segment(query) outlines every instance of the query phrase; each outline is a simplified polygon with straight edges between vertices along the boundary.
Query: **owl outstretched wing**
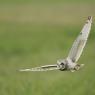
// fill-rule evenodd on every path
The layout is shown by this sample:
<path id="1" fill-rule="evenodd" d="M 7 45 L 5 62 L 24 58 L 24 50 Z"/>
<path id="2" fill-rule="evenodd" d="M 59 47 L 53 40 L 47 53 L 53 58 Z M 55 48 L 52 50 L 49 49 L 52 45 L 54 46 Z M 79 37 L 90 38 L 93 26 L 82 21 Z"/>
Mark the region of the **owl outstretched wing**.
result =
<path id="1" fill-rule="evenodd" d="M 83 27 L 83 28 L 76 40 L 74 42 L 68 56 L 72 61 L 73 62 L 77 62 L 80 57 L 82 53 L 84 48 L 87 41 L 87 39 L 89 35 L 91 29 L 92 17 L 90 16 L 89 15 L 88 19 Z"/>
<path id="2" fill-rule="evenodd" d="M 56 65 L 47 65 L 38 67 L 27 69 L 20 69 L 20 71 L 46 71 L 51 70 L 55 70 L 59 69 L 58 65 L 54 64 Z"/>

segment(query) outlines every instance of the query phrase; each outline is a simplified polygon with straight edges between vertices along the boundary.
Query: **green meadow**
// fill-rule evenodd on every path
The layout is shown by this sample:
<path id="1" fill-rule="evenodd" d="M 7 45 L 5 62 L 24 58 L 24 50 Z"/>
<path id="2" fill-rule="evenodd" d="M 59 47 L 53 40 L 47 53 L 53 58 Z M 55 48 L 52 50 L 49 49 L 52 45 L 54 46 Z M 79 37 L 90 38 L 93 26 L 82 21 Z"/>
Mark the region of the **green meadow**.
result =
<path id="1" fill-rule="evenodd" d="M 63 0 L 47 0 L 49 1 L 43 0 L 9 0 L 0 0 L 0 95 L 95 95 L 95 40 L 95 23 L 94 25 L 95 17 L 95 1 L 93 0 L 82 0 L 78 1 L 72 0 L 71 1 L 67 0 L 61 1 Z M 87 43 L 82 55 L 77 63 L 86 65 L 80 70 L 73 73 L 66 71 L 65 72 L 59 71 L 35 72 L 19 72 L 20 69 L 25 68 L 30 68 L 43 65 L 50 64 L 55 64 L 58 59 L 66 58 L 72 45 L 74 40 L 75 40 L 82 28 L 86 20 L 89 15 L 93 16 L 93 20 L 91 32 Z"/>

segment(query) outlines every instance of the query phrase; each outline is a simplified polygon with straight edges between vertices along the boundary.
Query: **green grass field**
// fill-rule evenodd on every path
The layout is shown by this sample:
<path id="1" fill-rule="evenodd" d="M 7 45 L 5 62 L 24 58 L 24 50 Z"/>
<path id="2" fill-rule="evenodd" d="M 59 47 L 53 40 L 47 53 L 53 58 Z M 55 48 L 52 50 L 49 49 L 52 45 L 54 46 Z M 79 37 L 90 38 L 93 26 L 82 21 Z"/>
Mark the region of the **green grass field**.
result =
<path id="1" fill-rule="evenodd" d="M 28 0 L 18 0 L 13 2 L 12 0 L 6 1 L 8 0 L 2 0 L 0 4 L 0 59 L 0 95 L 95 95 L 95 74 L 94 76 L 95 70 L 95 54 L 94 50 L 95 46 L 95 26 L 94 22 L 95 18 L 94 19 L 95 13 L 95 7 L 94 5 L 95 1 L 91 0 L 84 1 L 80 0 L 79 2 L 72 0 L 73 2 L 72 3 L 67 0 L 61 1 L 63 0 L 54 0 L 48 1 L 48 3 L 42 0 L 41 1 L 40 3 L 37 3 L 38 0 L 32 3 L 33 0 L 32 1 Z M 85 64 L 85 67 L 79 71 L 73 73 L 69 72 L 52 71 L 44 72 L 19 72 L 19 69 L 24 68 L 29 68 L 42 65 L 51 64 L 55 64 L 58 59 L 67 57 L 69 51 L 71 47 L 73 42 L 81 30 L 85 22 L 85 21 L 89 15 L 93 15 L 93 21 L 91 33 L 84 51 L 78 63 L 83 64 Z"/>

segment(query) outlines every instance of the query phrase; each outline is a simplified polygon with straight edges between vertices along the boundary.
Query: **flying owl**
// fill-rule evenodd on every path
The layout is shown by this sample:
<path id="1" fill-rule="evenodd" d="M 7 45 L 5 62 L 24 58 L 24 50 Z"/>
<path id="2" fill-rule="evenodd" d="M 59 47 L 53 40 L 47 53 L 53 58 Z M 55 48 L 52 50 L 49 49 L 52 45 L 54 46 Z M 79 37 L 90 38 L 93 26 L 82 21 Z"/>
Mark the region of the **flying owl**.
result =
<path id="1" fill-rule="evenodd" d="M 53 65 L 48 65 L 37 67 L 32 68 L 28 69 L 20 69 L 20 71 L 43 71 L 54 70 L 67 71 L 65 70 L 73 72 L 78 70 L 84 66 L 84 64 L 78 64 L 77 62 L 79 59 L 82 53 L 87 41 L 91 28 L 92 18 L 93 17 L 89 16 L 86 22 L 78 36 L 74 42 L 67 57 L 65 59 L 61 59 L 57 60 L 57 63 Z"/>

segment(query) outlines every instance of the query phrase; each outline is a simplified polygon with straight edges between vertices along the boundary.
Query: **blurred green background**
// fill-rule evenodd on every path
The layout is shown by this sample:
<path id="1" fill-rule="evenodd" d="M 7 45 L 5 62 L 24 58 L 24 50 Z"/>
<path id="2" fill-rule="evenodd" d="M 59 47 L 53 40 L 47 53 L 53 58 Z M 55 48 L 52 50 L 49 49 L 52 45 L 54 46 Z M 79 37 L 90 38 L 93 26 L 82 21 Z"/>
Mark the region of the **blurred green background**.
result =
<path id="1" fill-rule="evenodd" d="M 95 26 L 94 22 L 95 10 L 95 0 L 41 0 L 0 0 L 0 95 L 95 95 L 95 49 Z M 92 29 L 85 49 L 79 61 L 78 62 L 86 65 L 85 66 L 85 67 L 79 71 L 73 73 L 69 72 L 52 71 L 44 72 L 19 72 L 18 70 L 22 68 L 29 68 L 42 65 L 51 64 L 55 64 L 57 59 L 64 58 L 67 56 L 73 42 L 81 30 L 85 22 L 85 21 L 89 15 L 93 15 L 93 20 Z"/>

